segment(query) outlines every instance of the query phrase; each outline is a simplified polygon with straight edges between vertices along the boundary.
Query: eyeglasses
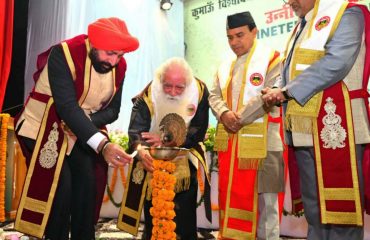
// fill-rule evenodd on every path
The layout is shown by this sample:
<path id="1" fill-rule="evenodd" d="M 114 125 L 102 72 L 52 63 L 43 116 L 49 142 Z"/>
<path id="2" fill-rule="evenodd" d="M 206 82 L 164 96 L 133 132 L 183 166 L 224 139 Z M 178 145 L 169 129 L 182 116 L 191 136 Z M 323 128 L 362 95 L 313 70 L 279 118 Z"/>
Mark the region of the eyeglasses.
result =
<path id="1" fill-rule="evenodd" d="M 286 4 L 288 4 L 289 0 L 284 0 L 282 1 Z"/>

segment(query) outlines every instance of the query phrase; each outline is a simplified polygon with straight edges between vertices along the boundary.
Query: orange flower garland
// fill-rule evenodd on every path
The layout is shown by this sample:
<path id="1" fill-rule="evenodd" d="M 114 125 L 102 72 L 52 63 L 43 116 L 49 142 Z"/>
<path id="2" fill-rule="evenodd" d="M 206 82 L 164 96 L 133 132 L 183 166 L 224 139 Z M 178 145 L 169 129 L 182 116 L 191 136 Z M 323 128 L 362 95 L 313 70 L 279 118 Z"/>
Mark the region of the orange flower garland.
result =
<path id="1" fill-rule="evenodd" d="M 124 188 L 126 188 L 126 183 L 127 181 L 124 170 L 124 167 L 113 168 L 112 178 L 110 183 L 108 186 L 108 181 L 106 187 L 110 189 L 111 195 L 113 195 L 114 191 L 116 185 L 118 169 L 120 171 L 121 181 Z M 113 202 L 114 202 L 112 198 L 111 200 L 108 194 L 105 194 L 103 200 L 104 203 L 110 200 Z M 108 189 L 107 190 L 108 192 Z"/>
<path id="2" fill-rule="evenodd" d="M 152 187 L 152 203 L 153 207 L 150 209 L 150 213 L 153 218 L 152 221 L 153 225 L 152 234 L 152 240 L 169 240 L 176 239 L 176 234 L 175 232 L 176 224 L 173 220 L 176 215 L 174 209 L 174 204 L 173 200 L 175 196 L 174 188 L 176 181 L 176 177 L 172 174 L 175 170 L 176 166 L 169 161 L 157 160 L 153 160 L 153 166 L 154 168 L 153 177 L 151 181 Z"/>
<path id="3" fill-rule="evenodd" d="M 0 114 L 0 127 L 1 125 L 0 134 L 0 222 L 4 222 L 5 220 L 5 187 L 6 175 L 5 177 L 6 171 L 6 164 L 7 142 L 7 138 L 8 124 L 10 116 L 9 114 Z"/>
<path id="4" fill-rule="evenodd" d="M 113 198 L 113 196 L 117 181 L 117 177 L 118 171 L 119 170 L 123 187 L 126 188 L 126 184 L 127 180 L 125 174 L 124 167 L 117 167 L 119 168 L 114 168 L 112 174 L 110 183 L 109 184 L 109 180 L 106 185 L 106 194 L 104 195 L 103 202 L 104 203 L 108 202 L 110 200 L 114 206 L 118 208 L 121 206 L 121 202 L 116 202 Z M 118 130 L 110 131 L 109 133 L 109 137 L 110 141 L 119 145 L 126 151 L 128 148 L 128 142 L 129 140 L 127 134 L 123 133 L 122 131 L 117 129 Z"/>

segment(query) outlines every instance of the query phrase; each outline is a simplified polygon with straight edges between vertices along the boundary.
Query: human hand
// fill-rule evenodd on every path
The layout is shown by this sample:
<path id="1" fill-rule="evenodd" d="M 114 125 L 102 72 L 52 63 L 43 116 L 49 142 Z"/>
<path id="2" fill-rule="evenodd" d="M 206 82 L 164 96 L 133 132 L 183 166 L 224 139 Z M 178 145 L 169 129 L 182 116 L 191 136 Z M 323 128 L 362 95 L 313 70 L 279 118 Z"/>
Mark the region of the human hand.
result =
<path id="1" fill-rule="evenodd" d="M 161 146 L 163 144 L 162 142 L 159 134 L 148 132 L 142 132 L 141 135 L 142 138 L 148 143 L 152 146 L 154 147 Z"/>
<path id="2" fill-rule="evenodd" d="M 240 115 L 232 111 L 227 111 L 223 113 L 222 114 L 220 117 L 221 122 L 224 126 L 226 131 L 233 134 L 237 132 L 243 127 L 241 123 L 240 122 Z"/>
<path id="3" fill-rule="evenodd" d="M 239 131 L 238 130 L 234 130 L 230 129 L 224 125 L 223 124 L 225 131 L 226 129 L 226 132 L 231 134 L 235 134 Z"/>
<path id="4" fill-rule="evenodd" d="M 265 88 L 261 91 L 262 95 L 262 99 L 264 103 L 267 107 L 270 107 L 280 103 L 280 104 L 287 100 L 284 96 L 281 89 L 279 88 Z"/>
<path id="5" fill-rule="evenodd" d="M 153 164 L 153 159 L 150 154 L 149 151 L 143 148 L 139 148 L 137 149 L 138 153 L 137 155 L 139 159 L 143 164 L 145 170 L 149 172 L 153 172 L 154 171 Z"/>
<path id="6" fill-rule="evenodd" d="M 102 151 L 102 155 L 110 167 L 120 167 L 132 163 L 133 159 L 130 155 L 125 152 L 122 147 L 117 144 L 109 142 L 105 146 Z"/>
<path id="7" fill-rule="evenodd" d="M 261 94 L 264 95 L 268 93 L 271 89 L 270 87 L 266 87 L 261 90 Z"/>

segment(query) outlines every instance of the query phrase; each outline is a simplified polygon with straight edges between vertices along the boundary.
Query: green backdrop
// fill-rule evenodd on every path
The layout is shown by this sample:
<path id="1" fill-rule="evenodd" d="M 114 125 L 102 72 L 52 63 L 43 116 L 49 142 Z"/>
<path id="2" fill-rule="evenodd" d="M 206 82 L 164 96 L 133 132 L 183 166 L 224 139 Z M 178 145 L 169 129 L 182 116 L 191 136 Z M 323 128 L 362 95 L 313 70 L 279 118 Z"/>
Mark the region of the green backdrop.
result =
<path id="1" fill-rule="evenodd" d="M 258 30 L 258 39 L 276 50 L 283 51 L 289 34 L 294 28 L 297 18 L 289 6 L 281 0 L 186 0 L 184 3 L 184 14 L 185 32 L 184 36 L 185 40 L 185 54 L 186 58 L 193 70 L 196 77 L 204 81 L 208 87 L 211 87 L 216 70 L 221 61 L 228 55 L 233 54 L 230 49 L 227 41 L 226 32 L 226 19 L 228 15 L 245 11 L 250 11 L 256 23 Z M 370 0 L 353 0 L 350 2 L 355 2 L 366 5 L 370 9 Z M 215 126 L 216 120 L 211 115 L 210 124 Z"/>
<path id="2" fill-rule="evenodd" d="M 258 30 L 258 39 L 270 46 L 278 50 L 285 50 L 285 43 L 290 31 L 292 31 L 297 19 L 292 10 L 281 0 L 185 0 L 184 5 L 185 31 L 186 58 L 193 69 L 196 76 L 205 82 L 209 87 L 212 83 L 215 71 L 221 60 L 231 52 L 227 41 L 225 24 L 227 15 L 245 11 L 250 11 L 256 23 Z M 370 6 L 370 0 L 354 0 L 354 2 Z"/>

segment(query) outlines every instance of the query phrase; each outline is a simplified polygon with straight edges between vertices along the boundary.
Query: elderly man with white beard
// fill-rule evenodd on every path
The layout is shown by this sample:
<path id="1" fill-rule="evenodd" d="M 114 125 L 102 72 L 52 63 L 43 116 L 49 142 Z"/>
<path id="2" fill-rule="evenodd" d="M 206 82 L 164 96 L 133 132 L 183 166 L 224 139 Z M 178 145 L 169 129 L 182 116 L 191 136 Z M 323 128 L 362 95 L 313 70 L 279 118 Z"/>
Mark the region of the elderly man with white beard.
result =
<path id="1" fill-rule="evenodd" d="M 183 58 L 170 58 L 161 65 L 156 71 L 154 79 L 140 94 L 133 99 L 134 105 L 132 110 L 130 123 L 128 132 L 129 136 L 129 148 L 131 152 L 138 149 L 138 153 L 130 170 L 128 183 L 130 184 L 125 192 L 118 222 L 118 228 L 136 234 L 139 219 L 142 207 L 144 204 L 145 226 L 145 239 L 151 239 L 152 231 L 152 218 L 149 211 L 151 206 L 151 191 L 149 179 L 153 171 L 152 158 L 147 150 L 139 146 L 167 146 L 162 141 L 159 125 L 164 116 L 171 113 L 176 113 L 184 119 L 187 129 L 186 141 L 179 147 L 190 149 L 188 155 L 181 160 L 177 158 L 175 162 L 177 166 L 175 174 L 177 181 L 175 185 L 176 195 L 174 199 L 176 215 L 175 219 L 177 237 L 188 240 L 197 239 L 196 207 L 198 182 L 197 177 L 197 171 L 199 164 L 203 164 L 203 169 L 208 169 L 205 162 L 204 153 L 200 143 L 204 140 L 208 124 L 209 110 L 208 97 L 209 93 L 205 84 L 199 80 L 195 79 L 189 66 Z M 144 170 L 145 176 L 140 184 L 131 180 L 132 176 L 140 168 Z M 210 220 L 210 204 L 209 199 L 205 198 L 206 214 Z M 209 190 L 209 181 L 205 184 L 205 188 Z M 132 222 L 133 215 L 139 216 Z"/>

